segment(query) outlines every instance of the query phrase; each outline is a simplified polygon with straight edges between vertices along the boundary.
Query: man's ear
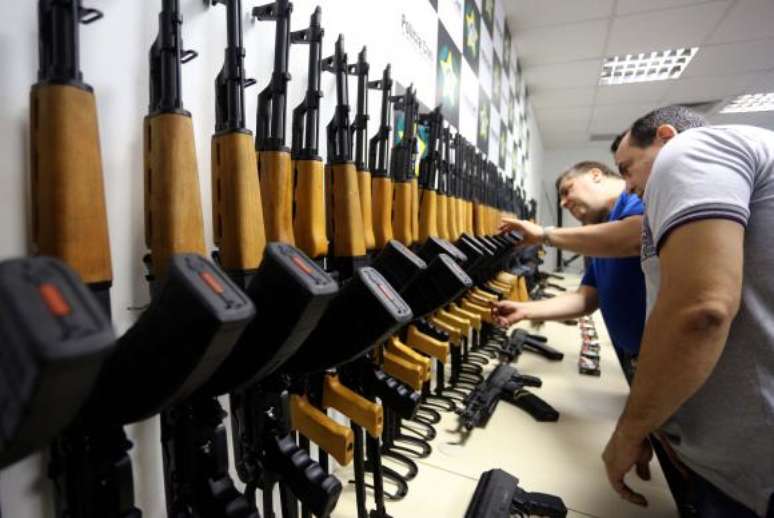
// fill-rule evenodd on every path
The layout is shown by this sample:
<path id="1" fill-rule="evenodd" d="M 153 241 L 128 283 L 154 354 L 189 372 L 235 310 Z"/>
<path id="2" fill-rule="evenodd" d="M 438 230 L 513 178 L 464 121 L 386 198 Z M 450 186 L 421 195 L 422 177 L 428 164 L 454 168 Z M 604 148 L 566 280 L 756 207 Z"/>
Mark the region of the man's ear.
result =
<path id="1" fill-rule="evenodd" d="M 593 168 L 589 170 L 589 172 L 592 176 L 592 180 L 596 183 L 597 183 L 601 180 L 603 175 L 601 170 L 597 168 Z"/>
<path id="2" fill-rule="evenodd" d="M 665 143 L 674 137 L 679 133 L 676 128 L 670 124 L 662 124 L 657 127 L 656 136 L 664 143 Z"/>

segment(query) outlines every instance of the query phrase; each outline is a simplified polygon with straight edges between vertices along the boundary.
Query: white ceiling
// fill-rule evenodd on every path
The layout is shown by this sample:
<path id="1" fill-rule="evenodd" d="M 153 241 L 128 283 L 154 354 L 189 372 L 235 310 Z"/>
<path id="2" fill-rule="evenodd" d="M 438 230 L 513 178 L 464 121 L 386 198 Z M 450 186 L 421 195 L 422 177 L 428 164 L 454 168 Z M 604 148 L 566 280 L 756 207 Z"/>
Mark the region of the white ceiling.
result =
<path id="1" fill-rule="evenodd" d="M 688 103 L 727 100 L 739 94 L 774 91 L 774 0 L 501 0 L 504 4 L 544 143 L 547 148 L 576 147 L 588 144 L 593 134 L 617 134 L 639 116 L 654 108 L 671 103 Z M 609 86 L 597 86 L 603 58 L 612 55 L 699 45 L 700 49 L 679 80 Z M 751 114 L 718 115 L 717 111 L 726 103 L 720 102 L 708 114 L 713 123 L 750 123 L 774 129 L 774 112 Z"/>

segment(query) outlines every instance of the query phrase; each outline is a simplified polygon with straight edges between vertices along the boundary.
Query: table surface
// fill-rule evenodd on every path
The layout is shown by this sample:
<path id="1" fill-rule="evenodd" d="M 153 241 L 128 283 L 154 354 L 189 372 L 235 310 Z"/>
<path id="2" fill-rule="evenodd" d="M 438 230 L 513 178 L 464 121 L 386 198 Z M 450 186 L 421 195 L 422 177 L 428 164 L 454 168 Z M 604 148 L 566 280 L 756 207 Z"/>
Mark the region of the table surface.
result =
<path id="1" fill-rule="evenodd" d="M 677 511 L 662 472 L 655 458 L 651 463 L 652 480 L 644 482 L 631 473 L 626 479 L 632 488 L 646 497 L 650 505 L 643 508 L 624 502 L 609 486 L 600 456 L 622 410 L 629 390 L 600 314 L 593 315 L 600 342 L 601 377 L 579 375 L 577 364 L 581 341 L 579 327 L 549 322 L 536 327 L 527 322 L 516 325 L 548 337 L 550 345 L 564 352 L 564 360 L 552 362 L 529 352 L 523 353 L 515 365 L 522 373 L 538 376 L 543 380 L 542 388 L 529 389 L 560 412 L 559 421 L 552 423 L 538 422 L 523 411 L 505 402 L 500 402 L 486 428 L 475 428 L 460 445 L 461 436 L 457 431 L 457 415 L 442 411 L 443 420 L 435 426 L 438 435 L 431 443 L 434 452 L 426 459 L 417 459 L 419 474 L 409 484 L 409 493 L 402 501 L 387 503 L 387 512 L 394 518 L 429 517 L 463 517 L 481 473 L 492 468 L 501 468 L 518 478 L 522 487 L 528 491 L 549 493 L 562 497 L 569 511 L 567 516 L 586 516 L 606 518 L 635 517 L 677 517 Z M 332 516 L 336 518 L 356 517 L 354 485 L 345 483 L 353 477 L 349 466 L 337 469 L 336 474 L 345 486 L 339 503 Z M 573 289 L 578 285 L 579 276 L 567 274 L 558 284 Z M 485 368 L 485 374 L 496 365 L 491 360 Z M 372 495 L 368 492 L 368 508 L 373 508 Z"/>

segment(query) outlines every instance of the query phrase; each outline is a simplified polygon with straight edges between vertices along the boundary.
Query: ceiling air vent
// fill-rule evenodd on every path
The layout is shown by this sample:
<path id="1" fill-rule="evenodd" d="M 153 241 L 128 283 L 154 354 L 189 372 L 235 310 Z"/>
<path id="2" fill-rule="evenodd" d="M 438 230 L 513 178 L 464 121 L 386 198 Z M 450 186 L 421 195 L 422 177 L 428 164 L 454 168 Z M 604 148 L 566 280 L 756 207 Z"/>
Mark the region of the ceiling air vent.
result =
<path id="1" fill-rule="evenodd" d="M 600 133 L 598 134 L 590 134 L 590 142 L 606 142 L 611 143 L 618 135 L 614 133 Z"/>

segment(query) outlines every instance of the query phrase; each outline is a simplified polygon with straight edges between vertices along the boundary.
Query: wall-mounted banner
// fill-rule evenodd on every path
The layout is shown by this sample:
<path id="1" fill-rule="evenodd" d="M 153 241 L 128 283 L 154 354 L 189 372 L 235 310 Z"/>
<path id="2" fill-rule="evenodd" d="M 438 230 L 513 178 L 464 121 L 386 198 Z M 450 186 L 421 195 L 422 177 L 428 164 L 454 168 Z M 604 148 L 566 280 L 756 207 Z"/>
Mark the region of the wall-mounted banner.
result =
<path id="1" fill-rule="evenodd" d="M 486 27 L 488 30 L 490 35 L 494 34 L 495 3 L 495 0 L 482 0 L 483 4 L 482 11 L 482 18 Z"/>
<path id="2" fill-rule="evenodd" d="M 502 70 L 500 61 L 496 53 L 493 60 L 492 77 L 492 93 L 491 95 L 493 107 L 499 112 L 500 108 L 502 93 Z"/>
<path id="3" fill-rule="evenodd" d="M 471 68 L 476 74 L 478 73 L 481 42 L 481 21 L 480 12 L 474 0 L 465 0 L 464 22 L 463 41 L 463 54 Z"/>
<path id="4" fill-rule="evenodd" d="M 491 123 L 490 127 L 489 148 L 487 152 L 487 159 L 495 163 L 499 163 L 500 132 L 501 126 L 499 114 L 493 110 L 490 113 Z"/>
<path id="5" fill-rule="evenodd" d="M 436 59 L 439 17 L 429 2 L 414 0 L 397 2 L 400 15 L 397 19 L 398 26 L 394 28 L 394 37 L 389 40 L 391 52 L 390 60 L 393 70 L 393 76 L 404 84 L 413 84 L 416 90 L 418 99 L 427 104 L 435 103 Z"/>
<path id="6" fill-rule="evenodd" d="M 512 51 L 512 40 L 509 28 L 506 22 L 504 31 L 503 54 L 502 52 L 503 60 L 503 66 L 507 73 L 510 74 L 511 67 Z"/>
<path id="7" fill-rule="evenodd" d="M 508 131 L 507 126 L 502 119 L 500 123 L 499 144 L 499 156 L 498 163 L 500 168 L 504 169 L 506 166 L 506 157 L 508 153 L 509 146 Z"/>
<path id="8" fill-rule="evenodd" d="M 438 0 L 438 16 L 452 40 L 459 50 L 463 48 L 463 32 L 464 26 L 463 19 L 463 15 L 465 0 Z"/>
<path id="9" fill-rule="evenodd" d="M 441 106 L 444 117 L 455 127 L 459 127 L 459 110 L 461 63 L 461 54 L 441 22 L 439 22 L 436 74 L 436 104 Z"/>
<path id="10" fill-rule="evenodd" d="M 473 144 L 477 141 L 479 92 L 480 90 L 478 77 L 466 60 L 462 60 L 461 70 L 460 97 L 459 129 L 463 137 Z"/>
<path id="11" fill-rule="evenodd" d="M 494 8 L 494 29 L 492 34 L 494 43 L 494 47 L 498 55 L 502 58 L 504 54 L 504 48 L 505 13 L 504 0 L 496 0 Z"/>
<path id="12" fill-rule="evenodd" d="M 478 121 L 477 141 L 477 146 L 481 152 L 488 152 L 489 148 L 489 140 L 491 121 L 491 108 L 489 98 L 482 88 L 479 92 Z"/>
<path id="13" fill-rule="evenodd" d="M 415 133 L 417 137 L 417 143 L 416 156 L 414 164 L 414 171 L 418 176 L 419 164 L 420 159 L 427 154 L 427 128 L 416 124 L 415 129 Z M 405 133 L 406 128 L 405 121 L 405 113 L 400 110 L 393 110 L 393 119 L 392 123 L 393 127 L 393 145 L 401 141 Z M 393 91 L 394 95 L 404 95 L 406 90 L 402 84 L 395 82 Z M 420 101 L 419 104 L 419 113 L 426 113 L 430 111 L 429 107 Z"/>
<path id="14" fill-rule="evenodd" d="M 508 75 L 505 69 L 503 67 L 501 74 L 501 106 L 500 111 L 503 116 L 507 113 L 510 100 L 511 91 L 509 85 L 508 79 Z"/>
<path id="15" fill-rule="evenodd" d="M 507 116 L 509 131 L 513 132 L 515 120 L 515 114 L 516 100 L 515 96 L 509 88 L 508 90 L 509 94 L 509 98 L 507 106 Z"/>
<path id="16" fill-rule="evenodd" d="M 429 0 L 430 4 L 432 5 L 433 9 L 438 10 L 438 0 Z"/>

